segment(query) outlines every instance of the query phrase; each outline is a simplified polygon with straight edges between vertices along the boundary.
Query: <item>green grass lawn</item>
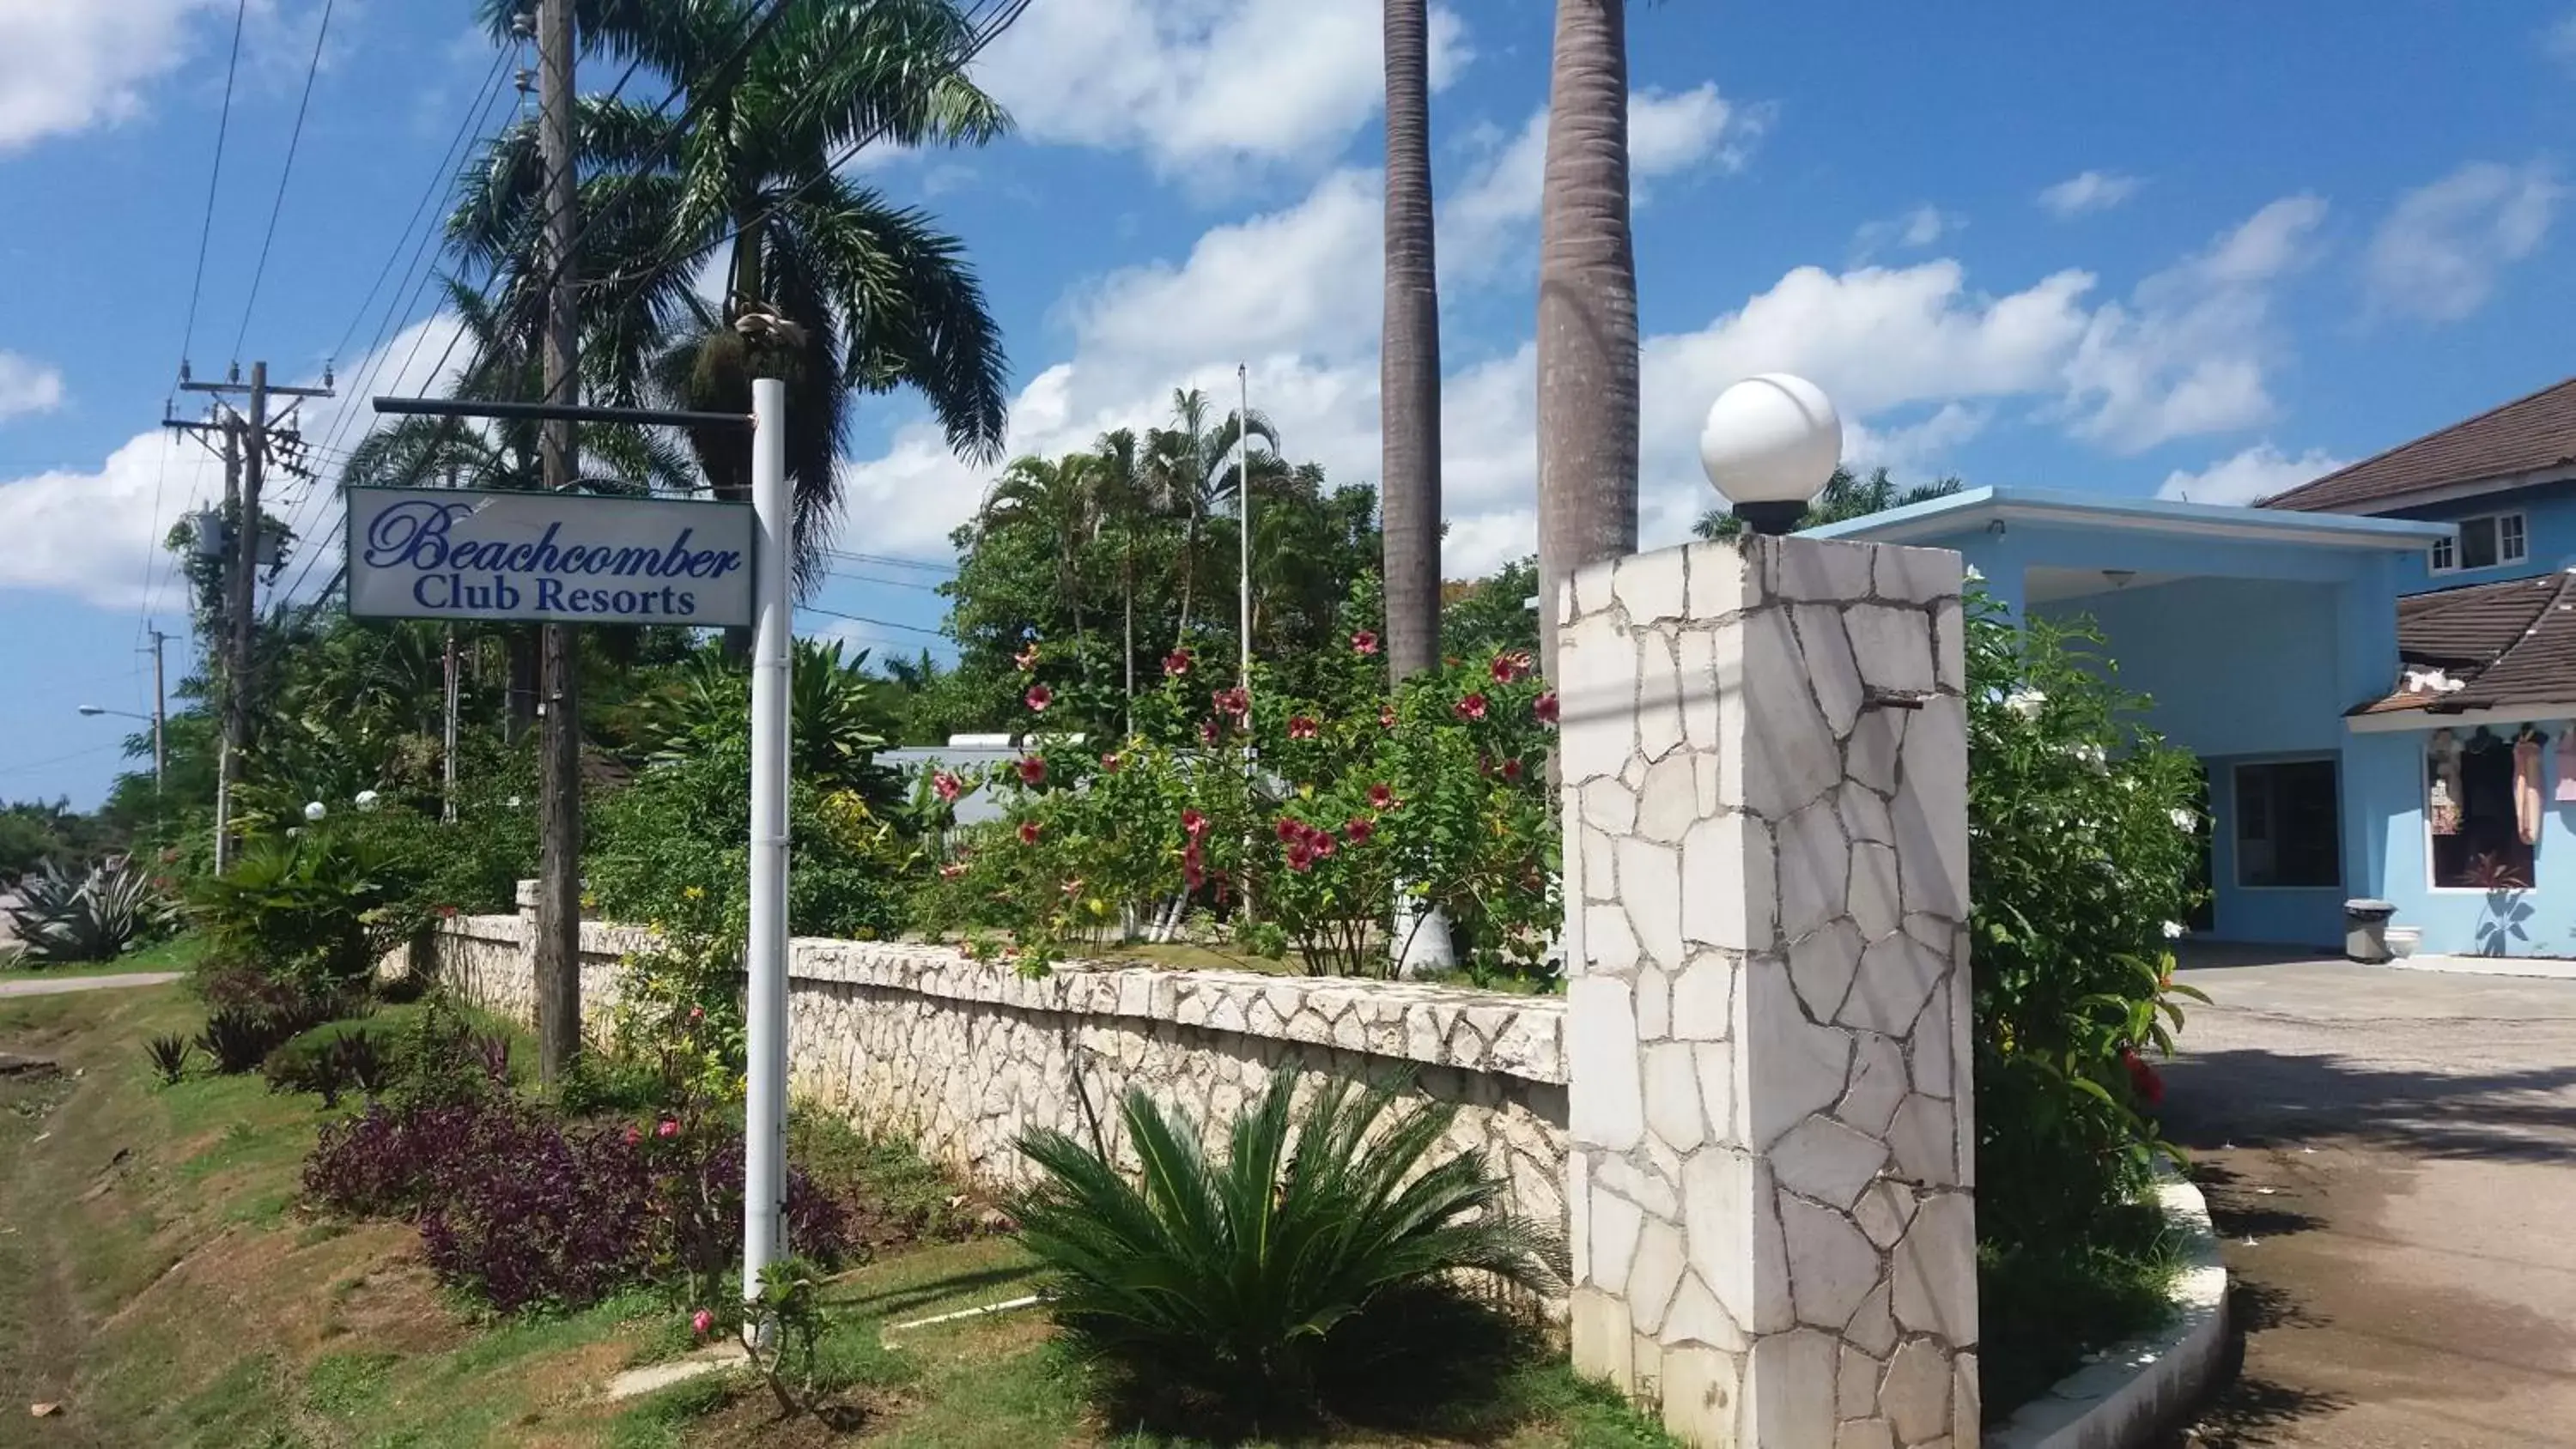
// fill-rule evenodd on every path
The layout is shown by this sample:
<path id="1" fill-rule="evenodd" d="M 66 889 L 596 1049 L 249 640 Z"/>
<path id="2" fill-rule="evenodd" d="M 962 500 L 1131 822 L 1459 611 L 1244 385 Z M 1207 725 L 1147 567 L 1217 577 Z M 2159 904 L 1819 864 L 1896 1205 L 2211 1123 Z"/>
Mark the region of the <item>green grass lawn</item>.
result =
<path id="1" fill-rule="evenodd" d="M 492 1318 L 443 1291 L 420 1262 L 411 1226 L 318 1218 L 299 1205 L 299 1172 L 322 1115 L 313 1096 L 270 1093 L 258 1077 L 192 1076 L 172 1087 L 154 1081 L 141 1045 L 153 1033 L 194 1031 L 203 1012 L 180 985 L 130 991 L 0 1000 L 0 1049 L 53 1058 L 63 1072 L 0 1082 L 0 1290 L 17 1326 L 0 1350 L 0 1445 L 222 1449 L 466 1449 L 470 1446 L 793 1449 L 833 1442 L 905 1449 L 1180 1449 L 1189 1441 L 1121 1434 L 1104 1425 L 1041 1314 L 1025 1309 L 913 1329 L 898 1325 L 1031 1293 L 1034 1267 L 1009 1239 L 981 1238 L 891 1252 L 832 1281 L 825 1362 L 840 1430 L 810 1415 L 782 1422 L 764 1388 L 741 1372 L 696 1380 L 643 1401 L 607 1402 L 601 1390 L 619 1370 L 688 1351 L 687 1305 L 641 1291 L 578 1313 Z M 1669 1449 L 1670 1442 L 1606 1391 L 1579 1381 L 1550 1353 L 1497 1364 L 1471 1435 L 1343 1433 L 1318 1441 L 1352 1449 Z M 897 1198 L 936 1195 L 918 1176 L 857 1152 L 838 1164 Z M 60 1403 L 60 1414 L 32 1427 L 20 1405 Z"/>

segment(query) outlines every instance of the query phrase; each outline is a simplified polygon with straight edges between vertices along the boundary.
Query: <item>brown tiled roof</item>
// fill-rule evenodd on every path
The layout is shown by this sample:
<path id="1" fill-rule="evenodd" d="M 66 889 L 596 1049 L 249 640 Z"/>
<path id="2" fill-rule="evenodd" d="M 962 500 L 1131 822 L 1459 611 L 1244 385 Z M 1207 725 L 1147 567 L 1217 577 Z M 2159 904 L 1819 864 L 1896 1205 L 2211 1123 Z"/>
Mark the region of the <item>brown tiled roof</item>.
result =
<path id="1" fill-rule="evenodd" d="M 2390 695 L 2360 707 L 2354 713 L 2387 713 L 2414 709 L 2434 714 L 2532 704 L 2576 703 L 2576 573 L 2556 572 L 2533 578 L 2461 587 L 2405 597 L 2398 604 L 2399 653 L 2407 671 Z M 2409 688 L 2435 672 L 2459 688 Z"/>
<path id="2" fill-rule="evenodd" d="M 2364 512 L 2422 490 L 2521 474 L 2576 463 L 2576 378 L 2572 378 L 2394 448 L 2263 501 L 2263 507 L 2310 511 Z"/>

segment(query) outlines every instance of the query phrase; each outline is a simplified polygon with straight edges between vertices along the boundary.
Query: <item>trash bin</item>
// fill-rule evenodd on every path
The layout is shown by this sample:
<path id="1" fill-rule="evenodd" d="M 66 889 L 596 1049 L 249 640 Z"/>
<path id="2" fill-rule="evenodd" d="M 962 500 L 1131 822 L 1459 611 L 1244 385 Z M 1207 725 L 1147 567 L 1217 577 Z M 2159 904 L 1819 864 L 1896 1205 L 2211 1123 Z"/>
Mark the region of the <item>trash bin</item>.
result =
<path id="1" fill-rule="evenodd" d="M 2396 909 L 2392 902 L 2374 899 L 2349 899 L 2345 904 L 2345 954 L 2350 961 L 2367 964 L 2384 964 L 2394 957 L 2387 940 L 2388 924 Z"/>

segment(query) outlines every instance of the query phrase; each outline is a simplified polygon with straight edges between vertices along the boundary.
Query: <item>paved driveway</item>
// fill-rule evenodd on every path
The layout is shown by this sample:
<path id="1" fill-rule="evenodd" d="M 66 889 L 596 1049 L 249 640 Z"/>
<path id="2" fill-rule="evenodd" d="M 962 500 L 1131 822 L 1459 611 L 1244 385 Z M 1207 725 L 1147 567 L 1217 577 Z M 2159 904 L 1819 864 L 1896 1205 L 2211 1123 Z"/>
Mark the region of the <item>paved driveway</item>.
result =
<path id="1" fill-rule="evenodd" d="M 2215 998 L 2193 1013 L 2168 1080 L 2167 1132 L 2193 1152 L 2236 1278 L 2244 1363 L 2237 1382 L 2178 1445 L 2334 1446 L 2338 1449 L 2454 1449 L 2576 1444 L 2576 982 L 2440 975 L 2311 962 L 2191 969 L 2183 977 Z"/>

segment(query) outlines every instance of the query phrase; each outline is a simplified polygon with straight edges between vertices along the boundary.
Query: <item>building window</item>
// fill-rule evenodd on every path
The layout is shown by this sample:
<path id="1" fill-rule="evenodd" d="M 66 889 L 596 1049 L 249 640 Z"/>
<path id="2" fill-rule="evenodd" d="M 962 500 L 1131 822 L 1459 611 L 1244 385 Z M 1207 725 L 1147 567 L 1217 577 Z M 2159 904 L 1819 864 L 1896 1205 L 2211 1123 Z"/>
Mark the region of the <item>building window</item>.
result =
<path id="1" fill-rule="evenodd" d="M 2523 562 L 2527 557 L 2527 525 L 2524 513 L 2516 512 L 2459 519 L 2457 539 L 2438 539 L 2430 549 L 2430 567 L 2435 573 L 2482 569 Z"/>
<path id="2" fill-rule="evenodd" d="M 2435 732 L 2426 749 L 2427 824 L 2431 837 L 2432 885 L 2447 889 L 2517 889 L 2530 887 L 2535 879 L 2536 845 L 2524 839 L 2516 808 L 2515 744 L 2482 729 L 2462 741 L 2447 730 Z M 2529 788 L 2537 796 L 2537 778 Z"/>
<path id="3" fill-rule="evenodd" d="M 2331 759 L 2239 765 L 2234 772 L 2236 813 L 2235 836 L 2237 885 L 2250 888 L 2332 888 L 2340 886 L 2340 833 L 2337 767 Z"/>

